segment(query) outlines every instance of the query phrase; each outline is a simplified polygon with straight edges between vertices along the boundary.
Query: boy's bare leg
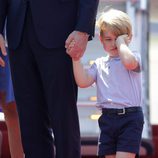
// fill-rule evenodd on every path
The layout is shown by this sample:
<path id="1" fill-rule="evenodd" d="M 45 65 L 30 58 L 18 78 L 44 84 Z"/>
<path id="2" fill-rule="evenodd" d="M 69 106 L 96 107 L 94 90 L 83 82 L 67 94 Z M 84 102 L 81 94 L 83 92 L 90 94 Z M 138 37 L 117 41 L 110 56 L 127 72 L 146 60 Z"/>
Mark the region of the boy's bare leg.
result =
<path id="1" fill-rule="evenodd" d="M 3 110 L 6 123 L 8 132 L 9 146 L 10 148 L 11 158 L 24 158 L 24 154 L 21 141 L 21 135 L 20 131 L 19 122 L 16 106 L 16 103 L 15 102 L 11 102 L 7 104 L 3 104 L 5 103 L 2 101 L 4 103 L 0 103 L 2 104 L 2 110 Z"/>
<path id="2" fill-rule="evenodd" d="M 117 158 L 135 158 L 136 153 L 135 155 L 135 153 L 123 152 L 117 152 L 116 157 Z"/>
<path id="3" fill-rule="evenodd" d="M 104 157 L 106 158 L 116 158 L 116 155 L 108 155 L 106 156 Z"/>
<path id="4" fill-rule="evenodd" d="M 126 152 L 117 152 L 117 154 L 115 155 L 108 155 L 104 157 L 106 158 L 135 158 L 135 155 L 137 154 Z"/>

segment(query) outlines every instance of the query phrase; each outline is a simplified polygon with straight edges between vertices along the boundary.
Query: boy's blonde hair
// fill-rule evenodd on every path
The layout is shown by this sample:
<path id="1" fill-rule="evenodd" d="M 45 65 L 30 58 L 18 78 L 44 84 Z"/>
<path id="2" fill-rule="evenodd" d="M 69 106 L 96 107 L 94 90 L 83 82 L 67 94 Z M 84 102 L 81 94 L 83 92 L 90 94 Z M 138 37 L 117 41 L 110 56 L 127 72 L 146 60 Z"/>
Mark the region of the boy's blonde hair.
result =
<path id="1" fill-rule="evenodd" d="M 126 35 L 131 36 L 132 34 L 132 27 L 131 22 L 129 16 L 125 13 L 119 10 L 113 9 L 111 9 L 103 13 L 102 14 L 100 17 L 97 22 L 97 26 L 99 27 L 100 31 L 100 35 L 103 36 L 104 31 L 109 31 L 113 33 L 114 35 L 118 36 L 124 34 L 128 34 Z"/>

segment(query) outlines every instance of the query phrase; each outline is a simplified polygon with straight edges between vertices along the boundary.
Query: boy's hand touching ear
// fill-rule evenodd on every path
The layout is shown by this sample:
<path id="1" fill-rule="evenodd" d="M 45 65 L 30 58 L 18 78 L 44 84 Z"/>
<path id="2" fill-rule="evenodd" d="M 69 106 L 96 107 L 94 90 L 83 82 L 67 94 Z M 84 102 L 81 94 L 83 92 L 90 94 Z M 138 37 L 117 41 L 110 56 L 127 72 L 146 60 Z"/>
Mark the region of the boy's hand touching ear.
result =
<path id="1" fill-rule="evenodd" d="M 121 42 L 122 44 L 123 40 L 126 44 L 127 46 L 129 44 L 131 40 L 130 39 L 128 35 L 126 34 L 122 35 L 121 35 L 117 37 L 116 42 L 116 43 L 120 43 Z"/>

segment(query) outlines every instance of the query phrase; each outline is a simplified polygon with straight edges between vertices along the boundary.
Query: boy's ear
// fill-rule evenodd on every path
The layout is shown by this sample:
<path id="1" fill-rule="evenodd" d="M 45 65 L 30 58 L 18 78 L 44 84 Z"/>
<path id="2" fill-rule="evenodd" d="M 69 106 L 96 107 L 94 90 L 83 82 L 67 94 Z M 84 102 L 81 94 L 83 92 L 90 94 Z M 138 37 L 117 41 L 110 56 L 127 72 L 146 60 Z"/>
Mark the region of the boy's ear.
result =
<path id="1" fill-rule="evenodd" d="M 128 35 L 129 42 L 130 40 L 131 42 L 133 35 L 133 34 L 132 34 Z"/>

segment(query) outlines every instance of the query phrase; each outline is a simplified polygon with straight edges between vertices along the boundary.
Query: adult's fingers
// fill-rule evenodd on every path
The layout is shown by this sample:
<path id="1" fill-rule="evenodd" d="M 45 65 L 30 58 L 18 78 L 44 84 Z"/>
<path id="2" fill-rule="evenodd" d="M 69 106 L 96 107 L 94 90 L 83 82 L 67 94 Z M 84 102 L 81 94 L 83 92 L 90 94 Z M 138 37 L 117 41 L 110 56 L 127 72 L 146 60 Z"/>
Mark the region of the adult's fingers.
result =
<path id="1" fill-rule="evenodd" d="M 68 37 L 65 42 L 65 48 L 68 48 L 71 42 L 74 40 L 75 32 L 73 31 Z"/>

